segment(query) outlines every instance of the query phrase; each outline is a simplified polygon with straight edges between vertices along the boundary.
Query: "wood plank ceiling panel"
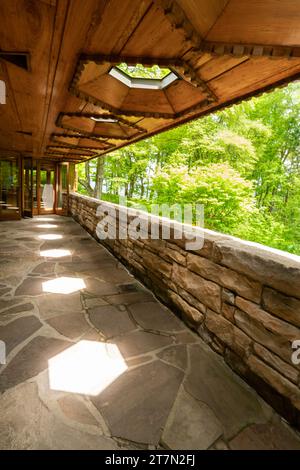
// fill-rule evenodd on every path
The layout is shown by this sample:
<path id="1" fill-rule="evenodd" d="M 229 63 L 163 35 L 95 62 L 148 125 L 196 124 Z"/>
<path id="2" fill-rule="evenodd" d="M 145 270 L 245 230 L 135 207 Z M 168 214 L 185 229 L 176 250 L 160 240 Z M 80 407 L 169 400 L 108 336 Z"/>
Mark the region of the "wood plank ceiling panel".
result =
<path id="1" fill-rule="evenodd" d="M 62 113 L 79 115 L 79 121 L 92 130 L 107 129 L 108 124 L 91 126 L 89 115 L 100 117 L 114 107 L 113 114 L 119 109 L 119 127 L 123 129 L 123 139 L 113 134 L 95 142 L 102 153 L 111 151 L 112 146 L 122 146 L 220 108 L 272 86 L 300 77 L 300 0 L 0 0 L 0 13 L 3 23 L 0 31 L 0 51 L 29 52 L 31 69 L 28 71 L 0 59 L 0 79 L 4 80 L 7 86 L 7 104 L 0 106 L 0 148 L 28 152 L 37 157 L 51 156 L 51 150 L 77 159 L 91 158 L 87 149 L 92 149 L 93 135 L 86 136 L 75 133 L 74 129 L 64 129 L 57 120 Z M 135 57 L 138 63 L 151 58 L 184 60 L 176 71 L 181 79 L 159 93 L 154 90 L 131 89 L 107 74 L 112 63 L 108 60 L 99 66 L 97 56 Z M 90 57 L 88 71 L 80 85 L 85 93 L 75 97 L 69 90 L 80 56 Z M 291 54 L 289 49 L 278 49 L 275 52 L 280 57 L 275 60 L 271 57 L 275 50 L 266 45 L 293 46 L 293 58 L 283 57 Z M 83 113 L 88 121 L 80 121 L 80 115 Z M 240 44 L 251 45 L 246 51 Z M 97 104 L 92 96 L 100 95 Z M 132 126 L 137 123 L 143 131 Z"/>
<path id="2" fill-rule="evenodd" d="M 228 42 L 257 44 L 284 45 L 291 45 L 300 44 L 300 9 L 299 0 L 230 0 L 219 19 L 210 31 L 206 38 L 208 41 Z"/>
<path id="3" fill-rule="evenodd" d="M 55 11 L 55 5 L 25 0 L 1 0 L 0 5 L 0 17 L 4 20 L 0 32 L 0 47 L 2 51 L 13 52 L 26 52 L 30 54 L 30 70 L 26 71 L 4 60 L 7 72 L 8 104 L 1 107 L 5 109 L 1 114 L 0 123 L 1 129 L 5 126 L 6 112 L 13 101 L 16 105 L 13 124 L 10 129 L 14 130 L 32 133 L 31 146 L 33 154 L 38 143 L 41 123 L 43 119 L 45 94 L 47 84 L 49 56 L 46 51 L 50 48 L 52 36 L 52 27 Z"/>

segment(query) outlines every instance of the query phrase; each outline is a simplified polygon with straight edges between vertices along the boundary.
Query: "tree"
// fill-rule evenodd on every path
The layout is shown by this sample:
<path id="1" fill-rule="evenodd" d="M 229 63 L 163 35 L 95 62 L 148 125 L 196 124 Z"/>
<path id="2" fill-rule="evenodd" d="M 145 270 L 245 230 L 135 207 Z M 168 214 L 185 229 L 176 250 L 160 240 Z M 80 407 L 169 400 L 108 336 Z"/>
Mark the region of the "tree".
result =
<path id="1" fill-rule="evenodd" d="M 207 227 L 300 254 L 300 83 L 294 83 L 286 87 L 231 107 L 114 152 L 105 158 L 79 165 L 79 190 L 87 194 L 118 202 L 118 195 L 126 195 L 132 204 L 158 202 L 181 203 L 204 203 Z M 146 73 L 139 69 L 136 73 Z M 148 73 L 157 73 L 154 69 Z"/>

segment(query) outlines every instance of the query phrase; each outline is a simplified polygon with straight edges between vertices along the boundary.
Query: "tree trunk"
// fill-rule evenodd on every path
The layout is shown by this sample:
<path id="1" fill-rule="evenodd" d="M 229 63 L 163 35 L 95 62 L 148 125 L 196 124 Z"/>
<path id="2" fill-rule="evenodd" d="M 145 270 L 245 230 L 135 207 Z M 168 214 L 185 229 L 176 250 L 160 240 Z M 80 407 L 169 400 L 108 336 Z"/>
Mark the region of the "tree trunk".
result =
<path id="1" fill-rule="evenodd" d="M 144 179 L 143 178 L 139 179 L 141 180 L 141 187 L 140 196 L 143 200 L 144 197 L 145 189 L 144 183 Z"/>
<path id="2" fill-rule="evenodd" d="M 105 157 L 98 157 L 97 161 L 96 170 L 96 175 L 94 191 L 94 197 L 100 199 L 101 199 L 102 193 L 103 179 L 104 175 Z"/>
<path id="3" fill-rule="evenodd" d="M 88 195 L 91 196 L 93 195 L 93 190 L 91 186 L 90 175 L 90 169 L 89 162 L 85 162 L 85 174 L 84 179 L 79 178 L 78 180 L 80 184 L 84 187 Z"/>

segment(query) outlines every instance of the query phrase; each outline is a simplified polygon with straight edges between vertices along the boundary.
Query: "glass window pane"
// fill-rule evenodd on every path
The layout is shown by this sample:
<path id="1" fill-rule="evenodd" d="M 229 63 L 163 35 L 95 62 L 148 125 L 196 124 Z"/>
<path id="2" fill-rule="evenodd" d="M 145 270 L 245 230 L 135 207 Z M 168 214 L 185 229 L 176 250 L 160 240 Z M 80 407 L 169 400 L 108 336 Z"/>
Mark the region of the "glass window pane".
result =
<path id="1" fill-rule="evenodd" d="M 17 218 L 20 216 L 19 199 L 19 161 L 17 157 L 2 157 L 1 155 L 0 160 L 0 218 L 4 219 L 9 218 Z"/>

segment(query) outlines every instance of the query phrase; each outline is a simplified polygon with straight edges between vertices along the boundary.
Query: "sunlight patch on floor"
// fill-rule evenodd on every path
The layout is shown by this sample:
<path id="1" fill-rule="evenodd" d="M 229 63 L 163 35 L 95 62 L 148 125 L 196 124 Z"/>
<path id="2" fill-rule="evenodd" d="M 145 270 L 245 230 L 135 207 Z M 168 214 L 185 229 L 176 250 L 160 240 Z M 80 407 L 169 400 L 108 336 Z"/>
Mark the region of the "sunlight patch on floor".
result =
<path id="1" fill-rule="evenodd" d="M 56 228 L 59 226 L 55 224 L 51 224 L 47 223 L 45 224 L 37 224 L 36 227 L 39 228 Z"/>
<path id="2" fill-rule="evenodd" d="M 63 237 L 62 235 L 58 234 L 42 234 L 44 235 L 39 235 L 38 238 L 44 240 L 53 240 L 62 239 Z"/>
<path id="3" fill-rule="evenodd" d="M 43 292 L 53 293 L 60 294 L 70 294 L 75 292 L 86 288 L 84 280 L 80 278 L 62 277 L 42 282 L 42 286 Z"/>
<path id="4" fill-rule="evenodd" d="M 117 345 L 109 343 L 103 343 L 92 341 L 82 340 L 49 360 L 48 365 L 49 381 L 50 389 L 54 390 L 95 396 L 99 394 L 104 390 L 129 368 L 128 367 Z"/>
<path id="5" fill-rule="evenodd" d="M 52 222 L 57 220 L 55 218 L 47 217 L 34 217 L 34 221 L 45 222 L 43 221 L 48 222 Z"/>
<path id="6" fill-rule="evenodd" d="M 49 249 L 51 250 L 46 250 L 40 251 L 40 256 L 45 257 L 57 258 L 69 256 L 71 255 L 71 251 L 70 250 L 62 249 Z"/>

